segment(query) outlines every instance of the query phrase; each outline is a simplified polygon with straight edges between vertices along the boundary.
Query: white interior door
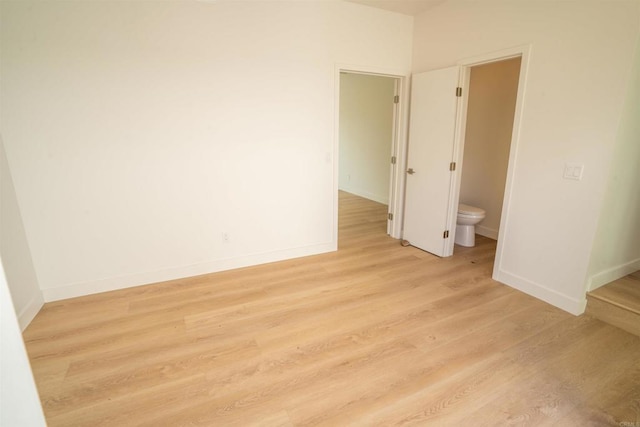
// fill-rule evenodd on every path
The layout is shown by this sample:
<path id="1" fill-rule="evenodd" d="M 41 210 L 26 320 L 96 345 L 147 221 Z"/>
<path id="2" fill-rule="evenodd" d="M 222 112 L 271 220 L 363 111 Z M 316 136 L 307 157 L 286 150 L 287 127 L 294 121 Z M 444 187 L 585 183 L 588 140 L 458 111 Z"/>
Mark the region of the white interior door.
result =
<path id="1" fill-rule="evenodd" d="M 451 162 L 454 162 L 454 149 L 457 111 L 459 98 L 456 94 L 459 78 L 460 68 L 459 66 L 412 75 L 411 112 L 409 134 L 403 239 L 408 241 L 412 245 L 441 257 L 453 255 L 453 244 L 455 221 L 457 210 L 451 201 L 454 196 L 452 186 L 453 175 L 458 171 L 450 171 Z"/>

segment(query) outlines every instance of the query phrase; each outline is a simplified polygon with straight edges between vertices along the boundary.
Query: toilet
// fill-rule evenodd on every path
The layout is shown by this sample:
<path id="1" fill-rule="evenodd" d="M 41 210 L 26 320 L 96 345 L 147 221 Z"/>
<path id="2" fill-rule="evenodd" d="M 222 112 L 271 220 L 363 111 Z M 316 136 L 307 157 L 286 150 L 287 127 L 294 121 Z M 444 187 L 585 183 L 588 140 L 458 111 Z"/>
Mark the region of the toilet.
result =
<path id="1" fill-rule="evenodd" d="M 486 213 L 483 209 L 460 203 L 458 206 L 457 221 L 455 239 L 455 244 L 467 247 L 471 247 L 475 246 L 475 225 L 482 221 L 485 217 Z"/>

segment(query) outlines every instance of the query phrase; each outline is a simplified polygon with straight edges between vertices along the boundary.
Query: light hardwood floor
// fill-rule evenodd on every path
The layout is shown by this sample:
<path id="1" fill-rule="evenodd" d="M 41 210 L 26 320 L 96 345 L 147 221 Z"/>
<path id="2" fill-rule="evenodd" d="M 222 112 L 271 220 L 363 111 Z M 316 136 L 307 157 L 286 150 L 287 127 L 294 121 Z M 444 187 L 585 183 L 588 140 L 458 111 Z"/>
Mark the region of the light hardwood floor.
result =
<path id="1" fill-rule="evenodd" d="M 490 279 L 496 242 L 480 237 L 475 248 L 456 247 L 456 255 L 443 260 L 411 247 L 403 247 L 385 234 L 385 206 L 344 193 L 340 197 L 340 250 L 334 253 L 117 291 L 46 304 L 24 335 L 49 426 L 213 426 L 392 425 L 403 424 L 449 426 L 518 425 L 599 426 L 640 425 L 640 338 L 587 316 L 575 317 Z"/>

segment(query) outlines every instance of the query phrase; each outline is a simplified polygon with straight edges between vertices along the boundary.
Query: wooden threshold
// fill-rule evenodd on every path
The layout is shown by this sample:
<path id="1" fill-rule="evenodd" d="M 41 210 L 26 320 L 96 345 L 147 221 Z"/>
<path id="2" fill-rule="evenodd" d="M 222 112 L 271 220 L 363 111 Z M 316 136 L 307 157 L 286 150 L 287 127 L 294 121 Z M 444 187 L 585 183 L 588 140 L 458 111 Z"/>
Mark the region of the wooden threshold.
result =
<path id="1" fill-rule="evenodd" d="M 587 298 L 588 302 L 587 307 L 587 314 L 625 330 L 636 335 L 640 336 L 640 278 L 637 273 L 634 273 L 608 284 L 588 293 Z"/>

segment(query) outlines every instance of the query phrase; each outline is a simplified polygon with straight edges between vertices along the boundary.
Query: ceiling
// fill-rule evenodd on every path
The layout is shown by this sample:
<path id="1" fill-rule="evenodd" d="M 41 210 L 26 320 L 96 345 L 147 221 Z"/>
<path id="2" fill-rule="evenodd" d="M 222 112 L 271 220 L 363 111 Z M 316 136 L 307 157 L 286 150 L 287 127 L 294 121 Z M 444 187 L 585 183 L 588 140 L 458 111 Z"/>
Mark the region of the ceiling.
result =
<path id="1" fill-rule="evenodd" d="M 407 15 L 415 16 L 447 0 L 345 0 L 352 2 L 400 13 Z"/>

